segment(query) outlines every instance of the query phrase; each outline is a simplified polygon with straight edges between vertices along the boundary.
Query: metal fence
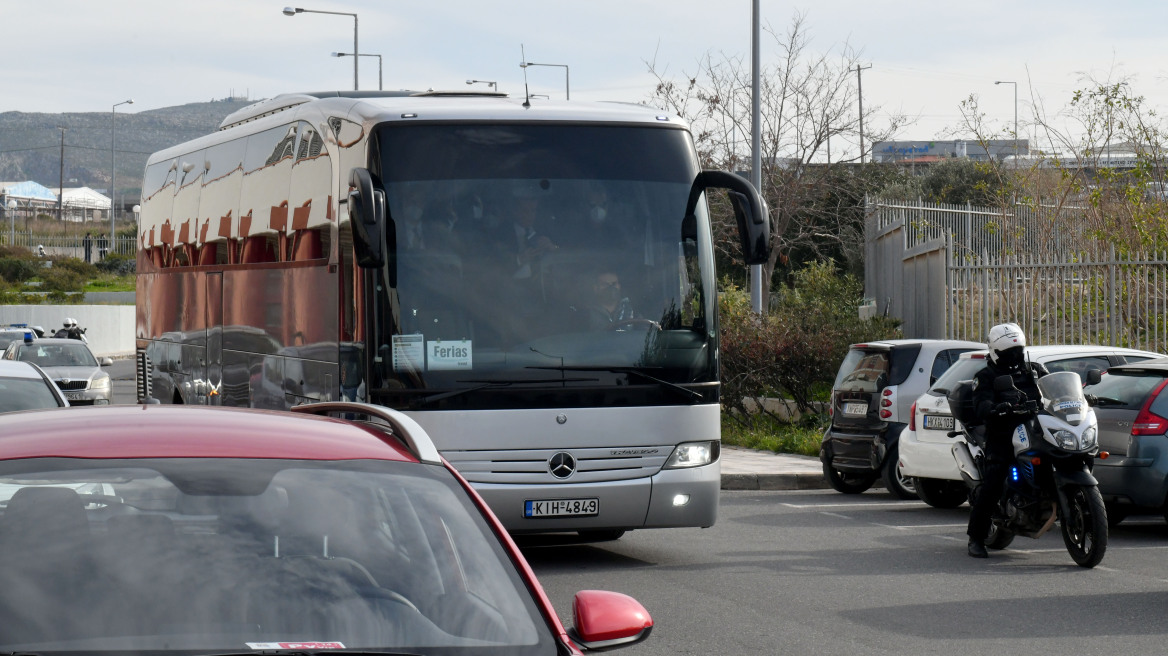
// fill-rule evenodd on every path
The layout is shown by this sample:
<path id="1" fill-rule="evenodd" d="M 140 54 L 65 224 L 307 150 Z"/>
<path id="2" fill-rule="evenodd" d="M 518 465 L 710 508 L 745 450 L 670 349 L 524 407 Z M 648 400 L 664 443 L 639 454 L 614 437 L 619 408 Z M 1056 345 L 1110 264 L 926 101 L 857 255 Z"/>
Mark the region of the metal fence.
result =
<path id="1" fill-rule="evenodd" d="M 1021 325 L 1033 344 L 1100 344 L 1138 348 L 1164 353 L 1168 351 L 1168 253 L 1120 254 L 1112 247 L 1102 255 L 1083 253 L 1072 259 L 1057 260 L 1031 255 L 984 255 L 977 257 L 952 256 L 947 271 L 947 337 L 981 341 L 991 325 L 1009 321 Z"/>
<path id="2" fill-rule="evenodd" d="M 1114 246 L 1087 239 L 1063 218 L 1055 230 L 1053 212 L 1017 207 L 1008 215 L 994 208 L 880 200 L 868 200 L 866 230 L 866 295 L 876 299 L 878 310 L 901 319 L 906 337 L 983 340 L 990 326 L 1006 321 L 1020 323 L 1034 344 L 1103 344 L 1168 352 L 1168 252 L 1117 253 Z M 944 267 L 936 266 L 943 256 Z"/>
<path id="3" fill-rule="evenodd" d="M 84 259 L 84 235 L 42 235 L 29 232 L 20 232 L 0 231 L 0 244 L 7 246 L 11 242 L 17 247 L 22 247 L 36 253 L 42 246 L 47 257 L 73 257 Z M 133 257 L 137 252 L 137 240 L 131 236 L 119 236 L 114 240 L 112 252 Z M 98 234 L 91 234 L 91 261 L 96 263 L 102 256 L 100 251 Z M 108 236 L 106 246 L 109 250 Z"/>
<path id="4" fill-rule="evenodd" d="M 1083 209 L 1078 207 L 1023 204 L 1016 204 L 1003 208 L 997 208 L 916 201 L 877 199 L 868 199 L 868 211 L 874 217 L 876 230 L 900 224 L 904 226 L 905 247 L 910 249 L 933 240 L 949 238 L 956 253 L 971 255 L 986 253 L 1069 253 L 1080 247 L 1083 240 L 1082 221 Z"/>

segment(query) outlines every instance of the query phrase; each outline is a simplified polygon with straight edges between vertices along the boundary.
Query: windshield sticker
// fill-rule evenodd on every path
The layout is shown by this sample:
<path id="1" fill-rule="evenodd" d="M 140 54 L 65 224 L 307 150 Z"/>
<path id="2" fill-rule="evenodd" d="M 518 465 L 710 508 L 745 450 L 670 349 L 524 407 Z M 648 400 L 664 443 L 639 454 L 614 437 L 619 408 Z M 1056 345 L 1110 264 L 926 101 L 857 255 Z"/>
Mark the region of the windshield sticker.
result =
<path id="1" fill-rule="evenodd" d="M 247 647 L 253 650 L 288 649 L 320 649 L 324 650 L 339 649 L 345 649 L 345 646 L 339 642 L 288 642 L 266 643 L 250 643 L 246 643 Z"/>
<path id="2" fill-rule="evenodd" d="M 1073 410 L 1078 410 L 1081 406 L 1081 402 L 1077 401 L 1063 401 L 1056 404 L 1056 408 L 1058 411 Z"/>
<path id="3" fill-rule="evenodd" d="M 424 337 L 420 334 L 413 335 L 392 335 L 392 350 L 393 370 L 399 372 L 415 372 L 424 370 Z"/>
<path id="4" fill-rule="evenodd" d="M 426 342 L 426 349 L 428 370 L 472 370 L 472 342 L 466 339 L 454 341 L 437 340 Z"/>

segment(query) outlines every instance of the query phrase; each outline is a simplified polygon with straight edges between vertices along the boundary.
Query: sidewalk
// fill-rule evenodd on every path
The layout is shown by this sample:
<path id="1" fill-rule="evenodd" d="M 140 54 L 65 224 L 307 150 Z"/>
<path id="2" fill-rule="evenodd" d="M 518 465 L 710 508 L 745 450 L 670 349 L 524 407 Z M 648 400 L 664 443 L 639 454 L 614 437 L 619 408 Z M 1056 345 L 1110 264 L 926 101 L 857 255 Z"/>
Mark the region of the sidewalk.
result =
<path id="1" fill-rule="evenodd" d="M 721 453 L 722 490 L 793 490 L 830 488 L 823 475 L 822 465 L 817 457 L 776 453 L 733 446 L 723 445 Z"/>

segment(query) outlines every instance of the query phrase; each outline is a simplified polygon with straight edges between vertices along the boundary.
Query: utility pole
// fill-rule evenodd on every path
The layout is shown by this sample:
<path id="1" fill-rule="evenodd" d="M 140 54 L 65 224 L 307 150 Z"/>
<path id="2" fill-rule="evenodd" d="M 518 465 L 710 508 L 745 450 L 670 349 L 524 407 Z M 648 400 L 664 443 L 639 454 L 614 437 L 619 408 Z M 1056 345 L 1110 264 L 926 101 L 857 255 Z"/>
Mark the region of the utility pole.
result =
<path id="1" fill-rule="evenodd" d="M 760 96 L 761 66 L 760 46 L 761 38 L 761 17 L 760 0 L 753 0 L 752 5 L 752 134 L 751 181 L 759 195 L 763 195 L 761 152 L 761 109 Z M 764 284 L 769 285 L 769 281 L 764 281 L 762 264 L 750 266 L 749 276 L 751 287 L 751 295 L 752 311 L 757 314 L 762 314 L 764 309 L 762 305 Z M 763 219 L 769 222 L 769 216 Z"/>
<path id="2" fill-rule="evenodd" d="M 60 157 L 59 180 L 57 218 L 59 222 L 63 220 L 63 173 L 64 151 L 64 141 L 65 127 L 60 127 L 61 134 L 60 137 Z"/>
<path id="3" fill-rule="evenodd" d="M 872 65 L 862 67 L 857 63 L 856 70 L 858 87 L 859 109 L 859 125 L 860 147 L 860 163 L 864 164 L 864 136 L 863 125 L 864 121 L 862 95 L 862 81 L 861 74 L 862 70 L 872 69 Z"/>

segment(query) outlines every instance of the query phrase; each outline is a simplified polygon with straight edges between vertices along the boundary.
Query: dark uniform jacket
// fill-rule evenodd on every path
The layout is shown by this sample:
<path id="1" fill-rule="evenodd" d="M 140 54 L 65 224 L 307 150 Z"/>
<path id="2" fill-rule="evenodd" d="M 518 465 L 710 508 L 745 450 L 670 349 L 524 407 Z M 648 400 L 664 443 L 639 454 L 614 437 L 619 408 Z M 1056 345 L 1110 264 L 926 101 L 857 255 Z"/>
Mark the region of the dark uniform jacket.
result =
<path id="1" fill-rule="evenodd" d="M 1013 457 L 1011 438 L 1014 431 L 1024 418 L 1011 413 L 1001 414 L 997 409 L 1002 402 L 1016 405 L 1026 400 L 1039 401 L 1041 396 L 1037 386 L 1037 379 L 1049 373 L 1041 363 L 1031 363 L 1012 371 L 1002 371 L 990 360 L 986 366 L 975 375 L 973 394 L 975 416 L 985 427 L 985 435 L 987 451 L 995 455 Z M 1002 375 L 1010 375 L 1017 393 L 1012 391 L 1000 392 L 995 391 L 995 379 Z"/>

